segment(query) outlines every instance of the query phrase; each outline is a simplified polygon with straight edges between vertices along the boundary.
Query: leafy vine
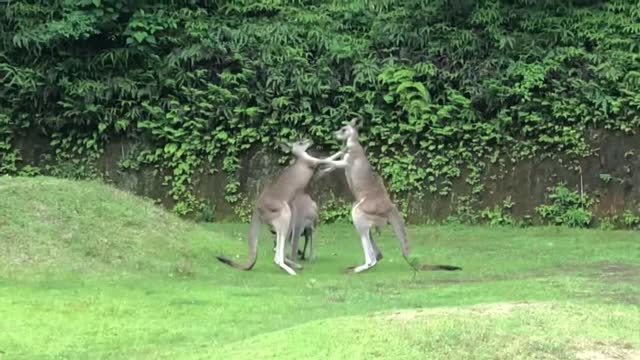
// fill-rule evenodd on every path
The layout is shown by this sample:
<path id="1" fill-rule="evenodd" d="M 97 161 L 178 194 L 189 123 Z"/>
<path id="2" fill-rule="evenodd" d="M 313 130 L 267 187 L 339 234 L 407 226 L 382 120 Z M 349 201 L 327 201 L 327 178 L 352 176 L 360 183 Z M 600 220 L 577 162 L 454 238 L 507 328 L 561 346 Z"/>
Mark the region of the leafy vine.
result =
<path id="1" fill-rule="evenodd" d="M 36 131 L 50 139 L 52 161 L 43 172 L 75 177 L 97 177 L 96 163 L 109 143 L 124 136 L 140 143 L 139 150 L 119 162 L 124 169 L 158 168 L 180 215 L 208 206 L 194 194 L 194 174 L 206 167 L 227 174 L 226 200 L 240 207 L 243 202 L 237 175 L 241 158 L 252 149 L 276 150 L 274 144 L 304 135 L 325 148 L 336 146 L 331 133 L 343 121 L 358 115 L 367 121 L 362 136 L 376 166 L 395 194 L 427 191 L 444 195 L 451 193 L 453 180 L 468 170 L 467 182 L 475 196 L 483 191 L 481 176 L 488 163 L 507 158 L 517 160 L 538 156 L 579 158 L 589 154 L 588 130 L 601 128 L 633 134 L 640 127 L 640 5 L 635 1 L 483 1 L 357 0 L 346 2 L 255 0 L 153 2 L 149 1 L 93 0 L 47 2 L 28 0 L 0 4 L 0 174 L 35 173 L 15 145 L 15 140 Z"/>

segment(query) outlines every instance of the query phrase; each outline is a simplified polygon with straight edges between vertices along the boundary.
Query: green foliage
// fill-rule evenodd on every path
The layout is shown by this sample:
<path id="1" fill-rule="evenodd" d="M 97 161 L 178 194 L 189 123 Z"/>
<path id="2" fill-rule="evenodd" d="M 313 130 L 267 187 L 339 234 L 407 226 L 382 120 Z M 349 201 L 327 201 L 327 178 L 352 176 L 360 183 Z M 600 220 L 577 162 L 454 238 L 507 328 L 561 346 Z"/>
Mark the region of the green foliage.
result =
<path id="1" fill-rule="evenodd" d="M 609 183 L 613 178 L 613 176 L 609 174 L 603 173 L 604 174 L 600 174 L 599 176 L 602 182 L 603 181 L 605 183 Z"/>
<path id="2" fill-rule="evenodd" d="M 636 229 L 640 227 L 640 215 L 634 213 L 630 210 L 627 210 L 623 213 L 622 218 L 623 224 L 628 228 L 636 228 Z"/>
<path id="3" fill-rule="evenodd" d="M 456 207 L 452 210 L 453 214 L 448 217 L 446 222 L 452 224 L 465 224 L 469 225 L 473 224 L 477 224 L 479 215 L 475 209 L 478 201 L 475 197 L 469 196 L 461 196 L 457 198 Z"/>
<path id="4" fill-rule="evenodd" d="M 565 184 L 560 184 L 549 189 L 548 199 L 551 203 L 542 205 L 536 208 L 536 211 L 546 223 L 557 225 L 565 225 L 571 227 L 589 227 L 593 217 L 589 208 L 593 205 L 594 201 L 584 194 L 580 194 L 579 192 L 570 190 Z"/>
<path id="5" fill-rule="evenodd" d="M 234 212 L 237 218 L 241 221 L 245 223 L 249 223 L 251 219 L 253 211 L 253 205 L 248 201 L 246 197 L 242 196 L 239 196 L 235 206 L 234 208 Z"/>
<path id="6" fill-rule="evenodd" d="M 319 214 L 321 223 L 348 222 L 351 220 L 351 213 L 352 205 L 332 196 L 324 201 L 323 200 L 322 208 Z"/>
<path id="7" fill-rule="evenodd" d="M 514 204 L 510 196 L 509 196 L 503 201 L 502 206 L 495 205 L 493 209 L 486 209 L 481 212 L 480 217 L 487 222 L 490 226 L 510 226 L 514 225 L 514 220 L 510 213 L 509 213 Z"/>
<path id="8" fill-rule="evenodd" d="M 616 222 L 618 221 L 618 217 L 614 215 L 615 216 L 606 216 L 601 219 L 600 222 L 599 226 L 601 230 L 606 230 L 604 231 L 612 230 L 616 229 Z"/>
<path id="9" fill-rule="evenodd" d="M 331 132 L 343 121 L 358 115 L 366 120 L 362 139 L 393 194 L 424 192 L 449 195 L 453 180 L 468 170 L 467 182 L 474 196 L 484 191 L 480 178 L 488 163 L 539 156 L 578 158 L 592 153 L 587 140 L 591 129 L 608 129 L 632 134 L 640 125 L 640 11 L 636 1 L 486 1 L 316 1 L 180 1 L 164 2 L 109 0 L 56 1 L 14 0 L 0 7 L 0 174 L 17 174 L 25 164 L 14 140 L 33 132 L 47 135 L 51 143 L 50 165 L 44 172 L 77 178 L 98 176 L 94 165 L 108 145 L 121 138 L 136 139 L 140 149 L 120 162 L 125 169 L 158 168 L 180 214 L 190 214 L 204 206 L 194 192 L 194 175 L 206 168 L 227 174 L 226 200 L 237 207 L 243 202 L 237 177 L 241 158 L 253 149 L 275 150 L 276 143 L 305 135 L 325 150 L 336 145 Z"/>
<path id="10" fill-rule="evenodd" d="M 205 222 L 213 222 L 215 219 L 215 204 L 211 204 L 209 201 L 205 201 L 200 203 L 198 221 Z"/>
<path id="11" fill-rule="evenodd" d="M 628 209 L 621 214 L 615 214 L 602 218 L 599 225 L 601 229 L 609 230 L 618 229 L 632 229 L 630 230 L 640 229 L 640 215 L 639 215 Z"/>

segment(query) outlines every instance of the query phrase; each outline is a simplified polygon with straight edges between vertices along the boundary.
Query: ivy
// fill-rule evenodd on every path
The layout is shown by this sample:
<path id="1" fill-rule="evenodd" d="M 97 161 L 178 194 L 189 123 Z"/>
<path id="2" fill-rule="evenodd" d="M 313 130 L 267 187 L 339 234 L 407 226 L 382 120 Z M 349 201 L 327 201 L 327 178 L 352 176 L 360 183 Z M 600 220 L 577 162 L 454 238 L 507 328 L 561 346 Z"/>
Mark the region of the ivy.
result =
<path id="1" fill-rule="evenodd" d="M 590 209 L 594 202 L 588 195 L 579 193 L 571 190 L 563 183 L 549 189 L 548 199 L 551 203 L 541 205 L 535 209 L 543 220 L 548 223 L 554 225 L 565 225 L 571 227 L 590 227 L 593 217 L 592 213 Z"/>
<path id="2" fill-rule="evenodd" d="M 345 2 L 325 1 L 178 1 L 166 2 L 110 0 L 55 1 L 22 0 L 0 4 L 0 174 L 45 172 L 74 178 L 99 176 L 95 164 L 110 143 L 126 138 L 137 144 L 120 162 L 122 169 L 154 168 L 161 174 L 178 213 L 209 212 L 216 204 L 203 203 L 195 192 L 196 173 L 209 169 L 226 173 L 225 200 L 234 205 L 239 216 L 244 216 L 247 200 L 239 192 L 238 173 L 241 159 L 252 151 L 276 151 L 275 144 L 305 135 L 325 149 L 337 146 L 331 134 L 344 120 L 359 116 L 365 120 L 362 137 L 372 160 L 395 195 L 431 193 L 449 196 L 454 179 L 464 175 L 473 198 L 484 192 L 481 180 L 488 164 L 510 159 L 563 156 L 573 160 L 592 154 L 587 135 L 595 128 L 634 134 L 640 126 L 640 7 L 636 1 L 483 1 L 357 0 Z M 28 168 L 15 144 L 17 139 L 34 133 L 43 134 L 50 142 L 49 162 L 40 169 Z M 496 209 L 485 212 L 486 221 L 502 223 L 511 220 L 494 217 Z M 461 202 L 460 219 L 464 219 L 473 200 Z M 331 217 L 339 218 L 343 208 L 338 208 Z"/>

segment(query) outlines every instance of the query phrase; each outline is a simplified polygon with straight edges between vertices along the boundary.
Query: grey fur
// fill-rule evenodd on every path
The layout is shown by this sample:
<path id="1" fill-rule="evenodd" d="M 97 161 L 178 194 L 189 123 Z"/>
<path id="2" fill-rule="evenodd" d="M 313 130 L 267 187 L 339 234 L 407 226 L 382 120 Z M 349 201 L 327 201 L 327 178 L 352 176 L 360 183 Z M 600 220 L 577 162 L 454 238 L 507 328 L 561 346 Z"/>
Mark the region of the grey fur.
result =
<path id="1" fill-rule="evenodd" d="M 291 231 L 288 237 L 291 248 L 291 259 L 299 258 L 304 261 L 308 245 L 310 249 L 309 260 L 313 261 L 315 258 L 314 232 L 318 222 L 318 207 L 315 201 L 306 193 L 299 193 L 289 205 L 292 212 Z M 305 239 L 304 245 L 302 251 L 299 250 L 299 243 L 301 235 L 304 235 Z M 276 234 L 272 228 L 271 233 Z M 274 238 L 274 251 L 276 246 Z"/>

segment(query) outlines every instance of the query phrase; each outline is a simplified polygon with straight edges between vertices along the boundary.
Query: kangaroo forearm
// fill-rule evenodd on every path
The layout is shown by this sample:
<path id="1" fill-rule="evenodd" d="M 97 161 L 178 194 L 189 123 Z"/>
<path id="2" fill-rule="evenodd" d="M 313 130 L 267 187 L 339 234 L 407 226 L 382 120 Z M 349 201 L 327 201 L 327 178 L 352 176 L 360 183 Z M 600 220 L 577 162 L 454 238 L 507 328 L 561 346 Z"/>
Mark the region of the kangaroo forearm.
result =
<path id="1" fill-rule="evenodd" d="M 343 155 L 345 153 L 342 151 L 340 151 L 334 154 L 329 157 L 325 158 L 325 160 L 329 160 L 332 161 Z"/>
<path id="2" fill-rule="evenodd" d="M 324 177 L 328 174 L 334 171 L 336 168 L 332 166 L 327 166 L 327 167 L 320 169 L 317 170 L 314 174 L 312 180 L 315 181 Z"/>
<path id="3" fill-rule="evenodd" d="M 343 169 L 347 167 L 348 165 L 347 161 L 343 160 L 339 160 L 335 161 L 328 160 L 324 159 L 326 160 L 322 160 L 321 164 L 325 165 L 329 165 L 330 167 Z"/>

